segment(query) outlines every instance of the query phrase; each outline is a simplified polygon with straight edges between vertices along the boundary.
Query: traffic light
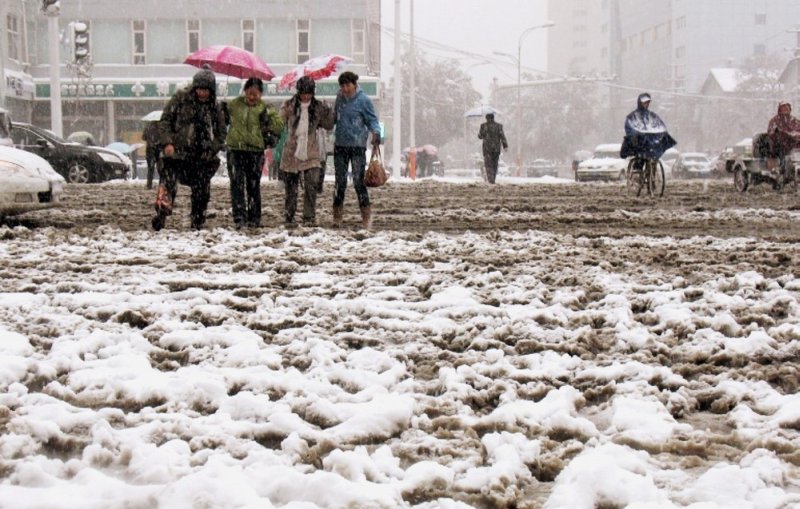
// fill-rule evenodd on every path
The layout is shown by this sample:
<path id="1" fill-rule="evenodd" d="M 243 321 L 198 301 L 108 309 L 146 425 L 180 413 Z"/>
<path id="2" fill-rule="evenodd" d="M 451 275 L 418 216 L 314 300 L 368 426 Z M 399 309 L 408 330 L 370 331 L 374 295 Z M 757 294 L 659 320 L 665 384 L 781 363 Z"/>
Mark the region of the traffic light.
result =
<path id="1" fill-rule="evenodd" d="M 41 9 L 43 13 L 50 15 L 57 15 L 60 11 L 60 0 L 42 0 L 42 5 Z"/>
<path id="2" fill-rule="evenodd" d="M 73 22 L 72 27 L 73 55 L 73 59 L 76 64 L 86 63 L 90 58 L 89 31 L 87 24 L 83 22 Z"/>

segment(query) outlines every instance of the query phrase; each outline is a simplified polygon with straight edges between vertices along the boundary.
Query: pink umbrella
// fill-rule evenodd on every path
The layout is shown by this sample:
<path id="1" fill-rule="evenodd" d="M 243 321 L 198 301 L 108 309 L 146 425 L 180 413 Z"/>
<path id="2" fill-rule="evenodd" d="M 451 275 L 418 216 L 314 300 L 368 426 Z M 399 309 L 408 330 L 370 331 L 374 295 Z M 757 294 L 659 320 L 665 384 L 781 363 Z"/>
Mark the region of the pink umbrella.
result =
<path id="1" fill-rule="evenodd" d="M 184 63 L 200 68 L 207 64 L 215 72 L 229 76 L 245 79 L 252 77 L 257 77 L 268 81 L 275 77 L 274 73 L 266 63 L 253 53 L 237 47 L 224 45 L 216 45 L 200 49 L 191 54 L 185 59 Z"/>
<path id="2" fill-rule="evenodd" d="M 316 81 L 342 71 L 353 59 L 339 55 L 327 54 L 322 56 L 312 58 L 300 64 L 283 76 L 278 86 L 279 90 L 287 90 L 294 86 L 297 80 L 303 76 L 308 76 Z"/>

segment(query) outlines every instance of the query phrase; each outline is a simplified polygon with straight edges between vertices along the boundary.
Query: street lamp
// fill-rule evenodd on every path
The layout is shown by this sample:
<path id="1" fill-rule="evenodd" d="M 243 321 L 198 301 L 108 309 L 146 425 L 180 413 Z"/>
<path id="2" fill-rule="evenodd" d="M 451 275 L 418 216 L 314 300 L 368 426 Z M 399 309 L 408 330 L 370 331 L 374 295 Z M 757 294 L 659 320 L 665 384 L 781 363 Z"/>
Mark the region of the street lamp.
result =
<path id="1" fill-rule="evenodd" d="M 548 22 L 526 28 L 521 34 L 518 40 L 518 51 L 516 57 L 507 53 L 497 52 L 493 53 L 508 57 L 516 63 L 517 67 L 517 105 L 516 112 L 517 146 L 517 176 L 521 175 L 521 156 L 522 124 L 521 114 L 522 110 L 521 105 L 521 53 L 523 41 L 529 34 L 535 30 L 543 28 L 549 28 L 555 26 L 555 22 L 549 21 Z"/>

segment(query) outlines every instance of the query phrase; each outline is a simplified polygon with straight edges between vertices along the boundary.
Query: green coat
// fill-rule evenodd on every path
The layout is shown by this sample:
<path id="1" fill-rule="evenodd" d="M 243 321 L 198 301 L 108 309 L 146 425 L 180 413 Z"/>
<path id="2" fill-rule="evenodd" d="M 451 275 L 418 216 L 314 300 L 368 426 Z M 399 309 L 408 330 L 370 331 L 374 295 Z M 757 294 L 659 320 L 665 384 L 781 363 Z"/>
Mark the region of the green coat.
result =
<path id="1" fill-rule="evenodd" d="M 228 110 L 230 117 L 230 124 L 226 139 L 226 145 L 229 150 L 262 152 L 269 146 L 274 146 L 283 128 L 283 122 L 279 114 L 272 108 L 261 102 L 252 107 L 248 105 L 244 97 L 240 96 L 232 100 L 228 105 Z"/>

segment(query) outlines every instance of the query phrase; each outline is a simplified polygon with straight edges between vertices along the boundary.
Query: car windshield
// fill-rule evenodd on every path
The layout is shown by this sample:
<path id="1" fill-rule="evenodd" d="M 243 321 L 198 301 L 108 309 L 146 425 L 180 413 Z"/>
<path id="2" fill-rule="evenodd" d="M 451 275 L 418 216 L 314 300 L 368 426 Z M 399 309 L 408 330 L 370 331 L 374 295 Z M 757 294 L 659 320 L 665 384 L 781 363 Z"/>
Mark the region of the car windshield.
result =
<path id="1" fill-rule="evenodd" d="M 606 158 L 619 158 L 619 151 L 615 150 L 604 150 L 602 151 L 596 151 L 594 155 L 594 157 L 599 159 Z"/>
<path id="2" fill-rule="evenodd" d="M 684 162 L 689 163 L 705 163 L 709 161 L 708 157 L 698 155 L 696 156 L 687 156 L 684 158 Z"/>

